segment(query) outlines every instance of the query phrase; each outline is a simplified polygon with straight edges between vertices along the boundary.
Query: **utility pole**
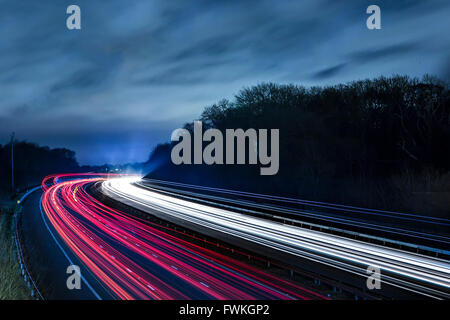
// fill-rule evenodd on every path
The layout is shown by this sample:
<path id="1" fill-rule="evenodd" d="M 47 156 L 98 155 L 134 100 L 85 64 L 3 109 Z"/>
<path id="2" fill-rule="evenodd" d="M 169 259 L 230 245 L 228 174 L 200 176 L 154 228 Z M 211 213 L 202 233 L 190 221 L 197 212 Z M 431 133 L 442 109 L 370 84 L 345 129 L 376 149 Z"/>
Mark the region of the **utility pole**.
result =
<path id="1" fill-rule="evenodd" d="M 11 185 L 12 191 L 14 194 L 15 189 L 14 180 L 14 142 L 15 134 L 14 131 L 11 135 Z"/>

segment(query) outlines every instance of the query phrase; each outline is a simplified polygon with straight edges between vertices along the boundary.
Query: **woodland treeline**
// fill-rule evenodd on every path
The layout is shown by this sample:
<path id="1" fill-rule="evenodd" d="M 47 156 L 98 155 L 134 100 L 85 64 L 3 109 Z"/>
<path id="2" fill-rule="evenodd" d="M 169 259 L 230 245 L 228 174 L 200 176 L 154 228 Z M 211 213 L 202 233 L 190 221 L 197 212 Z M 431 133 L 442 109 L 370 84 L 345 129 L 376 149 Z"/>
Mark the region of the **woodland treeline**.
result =
<path id="1" fill-rule="evenodd" d="M 428 75 L 420 79 L 403 76 L 393 76 L 324 87 L 310 87 L 264 83 L 243 89 L 231 100 L 222 100 L 205 108 L 200 118 L 205 127 L 213 127 L 223 131 L 228 128 L 276 128 L 280 129 L 280 169 L 276 176 L 259 176 L 259 166 L 239 165 L 186 165 L 174 166 L 170 160 L 171 144 L 163 144 L 156 147 L 149 160 L 155 167 L 148 177 L 297 197 L 305 199 L 343 203 L 383 209 L 406 210 L 449 216 L 450 200 L 450 97 L 448 84 Z M 192 123 L 187 123 L 184 128 L 192 130 Z"/>
<path id="2" fill-rule="evenodd" d="M 75 152 L 64 148 L 58 148 L 52 149 L 48 147 L 43 147 L 36 144 L 23 141 L 15 141 L 14 146 L 14 161 L 15 185 L 16 189 L 22 189 L 39 184 L 43 177 L 51 173 L 72 172 L 77 172 L 80 168 L 75 158 Z M 11 191 L 11 143 L 4 145 L 0 145 L 0 177 L 1 181 L 0 188 L 0 192 L 4 194 Z"/>

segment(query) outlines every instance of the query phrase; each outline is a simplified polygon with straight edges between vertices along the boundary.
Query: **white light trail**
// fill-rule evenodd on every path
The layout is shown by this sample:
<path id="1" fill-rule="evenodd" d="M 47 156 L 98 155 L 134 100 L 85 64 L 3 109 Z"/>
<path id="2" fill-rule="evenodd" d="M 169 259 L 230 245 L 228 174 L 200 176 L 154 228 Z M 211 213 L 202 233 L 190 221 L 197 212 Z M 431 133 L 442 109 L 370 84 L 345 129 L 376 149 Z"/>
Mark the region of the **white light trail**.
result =
<path id="1" fill-rule="evenodd" d="M 384 281 L 399 286 L 406 286 L 419 291 L 429 284 L 442 288 L 445 296 L 449 297 L 450 285 L 450 265 L 448 261 L 381 246 L 338 236 L 288 225 L 206 205 L 165 195 L 146 189 L 138 187 L 129 179 L 112 179 L 105 181 L 102 185 L 103 191 L 120 201 L 126 200 L 128 204 L 134 205 L 141 209 L 152 209 L 180 220 L 192 223 L 295 255 L 304 257 L 355 273 L 355 269 L 361 274 L 362 267 L 373 266 L 378 267 L 389 275 L 384 277 Z M 395 275 L 402 278 L 395 279 Z M 435 292 L 434 288 L 428 292 Z"/>

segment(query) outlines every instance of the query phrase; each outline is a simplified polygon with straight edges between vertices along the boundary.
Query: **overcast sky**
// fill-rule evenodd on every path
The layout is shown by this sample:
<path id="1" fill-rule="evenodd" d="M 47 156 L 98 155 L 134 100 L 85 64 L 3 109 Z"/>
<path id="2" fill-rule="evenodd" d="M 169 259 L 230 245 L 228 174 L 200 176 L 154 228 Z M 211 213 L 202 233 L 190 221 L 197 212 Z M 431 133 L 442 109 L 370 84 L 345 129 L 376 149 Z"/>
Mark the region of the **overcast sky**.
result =
<path id="1" fill-rule="evenodd" d="M 198 117 L 204 107 L 223 98 L 232 98 L 242 87 L 269 81 L 298 84 L 307 86 L 328 84 L 395 74 L 418 76 L 428 73 L 450 79 L 450 0 L 393 1 L 335 0 L 144 0 L 34 1 L 0 0 L 0 93 L 0 143 L 6 143 L 12 130 L 18 138 L 54 147 L 65 147 L 75 150 L 80 164 L 120 163 L 146 160 L 155 143 L 168 141 L 171 131 Z M 67 30 L 66 25 L 66 7 L 74 3 L 81 7 L 82 30 Z M 368 30 L 366 26 L 366 9 L 371 3 L 381 6 L 382 30 Z"/>

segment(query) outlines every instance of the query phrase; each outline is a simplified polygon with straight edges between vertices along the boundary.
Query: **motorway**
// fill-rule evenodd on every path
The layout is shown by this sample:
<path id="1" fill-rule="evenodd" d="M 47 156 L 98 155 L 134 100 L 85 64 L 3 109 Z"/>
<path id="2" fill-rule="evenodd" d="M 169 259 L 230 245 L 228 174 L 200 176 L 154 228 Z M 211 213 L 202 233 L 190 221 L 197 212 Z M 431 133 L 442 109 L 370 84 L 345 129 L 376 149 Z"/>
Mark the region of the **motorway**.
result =
<path id="1" fill-rule="evenodd" d="M 226 240 L 231 243 L 247 243 L 267 248 L 283 253 L 287 256 L 299 257 L 339 270 L 345 274 L 354 274 L 366 280 L 367 275 L 366 271 L 368 266 L 380 268 L 382 275 L 381 280 L 383 284 L 416 295 L 429 298 L 448 299 L 450 295 L 450 264 L 448 260 L 415 253 L 307 229 L 288 225 L 237 212 L 231 209 L 219 208 L 209 204 L 199 203 L 196 199 L 187 197 L 182 198 L 149 188 L 145 188 L 133 178 L 123 178 L 119 179 L 109 179 L 102 183 L 102 191 L 108 196 L 126 204 L 177 224 L 187 226 L 194 230 L 205 232 Z"/>
<path id="2" fill-rule="evenodd" d="M 40 202 L 43 192 L 39 190 L 32 193 L 21 203 L 23 209 L 20 215 L 20 229 L 22 235 L 21 244 L 26 255 L 26 262 L 27 266 L 32 272 L 33 277 L 39 285 L 39 289 L 45 299 L 83 300 L 110 299 L 113 297 L 104 290 L 102 285 L 93 277 L 89 271 L 65 245 L 51 226 L 41 210 Z M 66 284 L 67 277 L 70 276 L 66 272 L 68 265 L 76 264 L 80 266 L 83 279 L 80 290 L 68 290 Z"/>
<path id="3" fill-rule="evenodd" d="M 42 184 L 42 192 L 38 191 L 29 196 L 24 202 L 21 219 L 22 243 L 27 253 L 27 261 L 45 299 L 256 299 L 326 299 L 328 298 L 300 285 L 238 260 L 198 245 L 187 236 L 176 230 L 149 222 L 125 212 L 110 207 L 97 200 L 88 191 L 94 184 L 110 181 L 107 177 L 98 175 L 68 175 L 47 177 Z M 80 266 L 82 278 L 82 290 L 69 290 L 65 284 L 69 275 L 66 271 L 67 267 L 73 264 Z"/>
<path id="4" fill-rule="evenodd" d="M 412 297 L 446 299 L 450 298 L 450 264 L 446 257 L 446 237 L 422 233 L 421 237 L 444 246 L 431 254 L 444 253 L 439 258 L 339 235 L 292 225 L 258 216 L 246 209 L 251 204 L 235 200 L 208 196 L 206 201 L 193 193 L 167 187 L 159 189 L 135 177 L 93 174 L 48 176 L 43 182 L 41 190 L 31 193 L 22 204 L 23 210 L 20 217 L 21 241 L 26 253 L 26 261 L 45 299 L 317 299 L 327 299 L 327 296 L 271 272 L 200 244 L 196 236 L 180 230 L 189 230 L 238 248 L 243 248 L 275 262 L 281 262 L 299 269 L 308 269 L 335 279 L 339 283 L 364 291 L 368 266 L 381 268 L 382 296 L 394 298 Z M 82 278 L 82 290 L 69 290 L 66 285 L 68 265 L 80 266 Z M 135 210 L 171 224 L 156 223 L 135 214 Z M 123 205 L 113 206 L 98 199 L 109 199 Z M 428 223 L 426 218 L 401 214 L 408 219 L 420 219 Z M 436 223 L 446 226 L 446 219 L 439 219 Z"/>
<path id="5" fill-rule="evenodd" d="M 450 220 L 445 218 L 363 208 L 345 205 L 313 201 L 295 198 L 289 198 L 264 194 L 264 195 L 240 191 L 192 185 L 181 183 L 149 179 L 142 179 L 137 185 L 141 187 L 177 197 L 182 197 L 186 199 L 199 201 L 215 206 L 221 206 L 247 214 L 281 222 L 298 224 L 301 220 L 301 226 L 319 226 L 319 229 L 335 230 L 341 233 L 360 237 L 364 233 L 366 240 L 374 240 L 378 239 L 396 244 L 401 244 L 413 250 L 427 251 L 436 254 L 450 256 Z"/>

